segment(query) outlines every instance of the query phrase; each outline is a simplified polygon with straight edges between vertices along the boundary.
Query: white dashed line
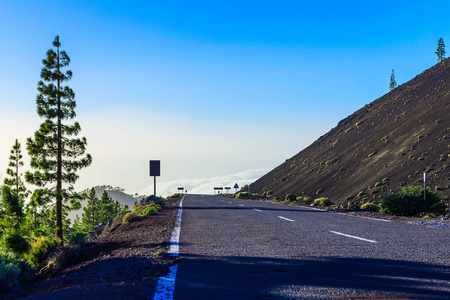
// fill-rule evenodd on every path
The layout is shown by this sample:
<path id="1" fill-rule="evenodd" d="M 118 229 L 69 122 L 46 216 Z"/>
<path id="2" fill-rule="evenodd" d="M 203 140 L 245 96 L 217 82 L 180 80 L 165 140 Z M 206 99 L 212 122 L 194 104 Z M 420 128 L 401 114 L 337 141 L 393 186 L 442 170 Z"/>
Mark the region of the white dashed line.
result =
<path id="1" fill-rule="evenodd" d="M 252 209 L 259 212 L 262 212 L 262 210 L 258 209 Z"/>
<path id="2" fill-rule="evenodd" d="M 287 221 L 294 222 L 296 221 L 291 219 L 290 219 L 280 216 L 277 217 L 279 218 Z"/>
<path id="3" fill-rule="evenodd" d="M 232 202 L 227 202 L 230 204 L 232 204 Z"/>
<path id="4" fill-rule="evenodd" d="M 349 235 L 342 233 L 334 231 L 329 231 L 332 233 L 347 237 L 356 239 L 368 242 L 375 243 L 379 243 L 376 241 L 367 239 L 355 236 Z"/>
<path id="5" fill-rule="evenodd" d="M 245 206 L 242 204 L 238 204 L 238 206 Z"/>

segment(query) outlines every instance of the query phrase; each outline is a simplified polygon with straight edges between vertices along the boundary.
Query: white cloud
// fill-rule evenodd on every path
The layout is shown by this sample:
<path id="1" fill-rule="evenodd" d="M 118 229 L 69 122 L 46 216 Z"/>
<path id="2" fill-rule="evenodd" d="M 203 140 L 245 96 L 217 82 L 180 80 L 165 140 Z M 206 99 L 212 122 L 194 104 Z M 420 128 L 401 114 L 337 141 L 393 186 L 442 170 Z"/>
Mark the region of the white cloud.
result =
<path id="1" fill-rule="evenodd" d="M 157 177 L 157 194 L 164 196 L 171 195 L 177 192 L 179 187 L 183 187 L 188 193 L 195 194 L 214 194 L 214 187 L 231 187 L 230 192 L 234 192 L 233 186 L 237 183 L 239 187 L 252 183 L 266 173 L 271 169 L 257 169 L 255 170 L 248 170 L 233 174 L 218 176 L 207 178 L 183 179 L 163 182 L 159 182 Z M 139 193 L 149 195 L 154 193 L 154 188 L 153 184 L 141 190 Z"/>

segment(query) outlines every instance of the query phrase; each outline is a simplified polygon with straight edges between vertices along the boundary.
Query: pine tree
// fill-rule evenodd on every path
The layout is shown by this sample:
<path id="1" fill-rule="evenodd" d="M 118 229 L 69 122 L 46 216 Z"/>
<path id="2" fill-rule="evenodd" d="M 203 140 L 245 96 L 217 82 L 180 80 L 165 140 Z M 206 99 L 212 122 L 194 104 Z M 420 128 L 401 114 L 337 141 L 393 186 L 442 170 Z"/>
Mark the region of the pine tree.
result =
<path id="1" fill-rule="evenodd" d="M 19 172 L 19 168 L 24 165 L 22 159 L 23 157 L 21 153 L 21 145 L 16 138 L 15 143 L 12 148 L 10 152 L 11 154 L 9 158 L 10 161 L 7 168 L 6 172 L 10 177 L 4 178 L 4 184 L 10 187 L 21 199 L 23 201 L 29 194 L 21 178 L 21 174 Z"/>
<path id="2" fill-rule="evenodd" d="M 445 52 L 446 54 L 444 41 L 441 37 L 438 42 L 438 47 L 436 52 L 435 53 L 437 56 L 437 62 L 440 63 L 445 59 Z"/>
<path id="3" fill-rule="evenodd" d="M 98 198 L 96 197 L 96 193 L 94 188 L 92 188 L 88 196 L 88 200 L 86 205 L 83 209 L 81 224 L 82 227 L 87 231 L 92 231 L 94 227 L 98 226 L 101 222 L 101 211 L 100 202 Z"/>
<path id="4" fill-rule="evenodd" d="M 108 194 L 106 190 L 105 190 L 102 195 L 100 202 L 101 210 L 101 222 L 105 223 L 112 217 L 114 210 L 114 203 L 112 199 Z"/>
<path id="5" fill-rule="evenodd" d="M 13 230 L 17 232 L 20 228 L 21 223 L 24 219 L 23 206 L 23 202 L 15 191 L 12 191 L 8 185 L 3 185 L 1 192 L 1 201 L 0 205 L 1 209 L 0 231 L 8 230 Z"/>
<path id="6" fill-rule="evenodd" d="M 390 91 L 396 88 L 397 86 L 397 84 L 395 78 L 394 69 L 392 69 L 390 80 L 389 91 Z"/>
<path id="7" fill-rule="evenodd" d="M 71 88 L 61 85 L 72 78 L 72 72 L 69 70 L 64 73 L 60 70 L 69 65 L 70 59 L 65 51 L 60 51 L 61 44 L 57 35 L 52 44 L 57 50 L 51 49 L 47 51 L 47 57 L 43 61 L 44 66 L 41 71 L 42 80 L 38 82 L 37 111 L 38 115 L 45 120 L 32 138 L 27 138 L 27 149 L 31 158 L 31 167 L 37 170 L 33 173 L 26 172 L 26 181 L 38 186 L 42 193 L 41 202 L 46 204 L 53 203 L 56 208 L 56 218 L 57 236 L 63 245 L 63 202 L 70 203 L 72 208 L 79 205 L 80 197 L 73 192 L 73 185 L 78 178 L 76 171 L 91 164 L 92 160 L 90 154 L 85 155 L 86 147 L 86 138 L 70 138 L 78 135 L 81 129 L 77 121 L 73 125 L 63 124 L 65 120 L 72 119 L 76 116 L 75 109 L 75 94 Z M 63 184 L 68 184 L 69 188 L 63 188 Z M 49 183 L 52 187 L 48 187 Z"/>

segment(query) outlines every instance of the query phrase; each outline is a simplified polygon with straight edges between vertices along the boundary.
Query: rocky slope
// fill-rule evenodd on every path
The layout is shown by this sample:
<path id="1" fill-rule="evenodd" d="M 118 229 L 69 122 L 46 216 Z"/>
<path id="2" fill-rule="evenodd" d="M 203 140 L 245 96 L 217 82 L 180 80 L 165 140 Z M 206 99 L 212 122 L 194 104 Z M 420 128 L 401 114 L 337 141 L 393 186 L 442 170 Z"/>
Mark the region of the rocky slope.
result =
<path id="1" fill-rule="evenodd" d="M 423 172 L 427 172 L 427 185 L 446 197 L 449 190 L 450 171 L 450 58 L 438 64 L 357 111 L 338 123 L 336 127 L 309 146 L 249 186 L 253 192 L 262 193 L 271 189 L 274 196 L 284 197 L 286 194 L 305 195 L 313 197 L 328 197 L 336 203 L 379 201 L 386 194 L 397 191 L 407 184 L 423 185 Z"/>

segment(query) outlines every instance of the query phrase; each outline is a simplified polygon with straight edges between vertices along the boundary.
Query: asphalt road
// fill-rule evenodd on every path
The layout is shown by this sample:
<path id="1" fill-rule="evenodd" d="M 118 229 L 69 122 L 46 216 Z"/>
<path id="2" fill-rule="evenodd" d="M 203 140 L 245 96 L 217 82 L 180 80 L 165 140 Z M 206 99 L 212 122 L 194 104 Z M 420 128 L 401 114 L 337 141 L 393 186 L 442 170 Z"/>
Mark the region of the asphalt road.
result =
<path id="1" fill-rule="evenodd" d="M 388 222 L 269 202 L 223 198 L 214 196 L 189 195 L 184 198 L 180 240 L 180 254 L 181 260 L 176 277 L 174 299 L 348 299 L 359 296 L 353 299 L 400 297 L 394 299 L 450 299 L 450 230 L 436 229 L 398 222 Z"/>

